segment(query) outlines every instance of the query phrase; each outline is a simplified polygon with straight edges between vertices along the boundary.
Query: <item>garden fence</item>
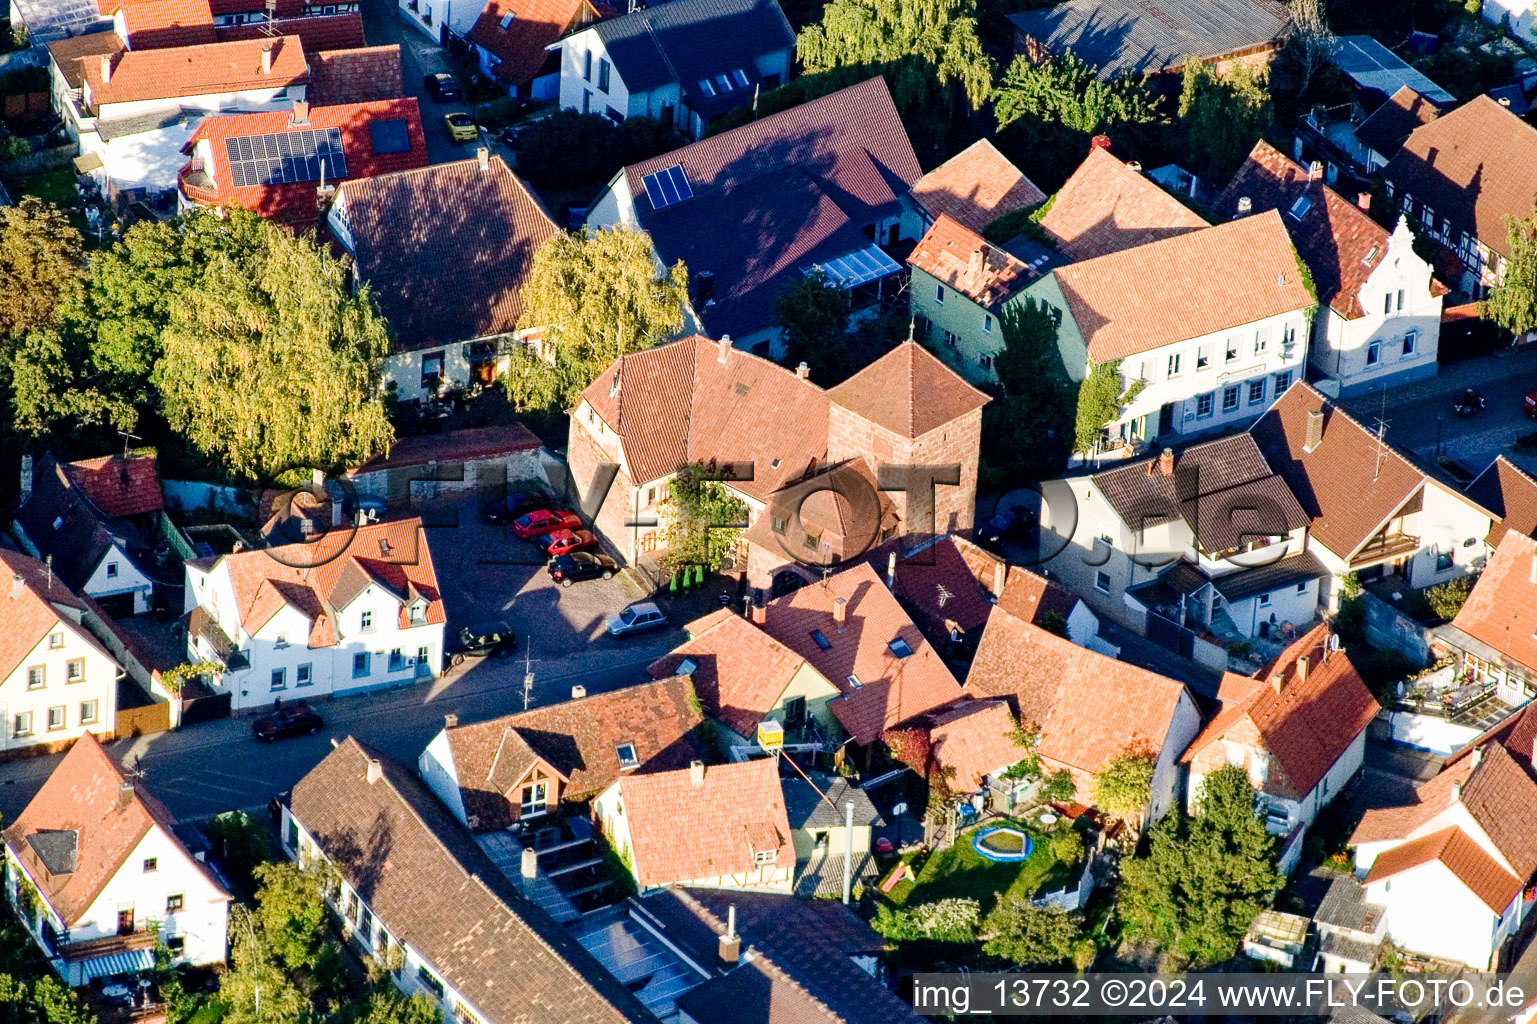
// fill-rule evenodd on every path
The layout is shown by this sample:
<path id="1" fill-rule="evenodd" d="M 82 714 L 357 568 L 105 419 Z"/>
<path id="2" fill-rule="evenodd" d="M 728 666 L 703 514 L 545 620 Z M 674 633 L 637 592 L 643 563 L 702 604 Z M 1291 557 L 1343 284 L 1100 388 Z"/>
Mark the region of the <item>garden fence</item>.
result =
<path id="1" fill-rule="evenodd" d="M 1065 912 L 1072 912 L 1080 909 L 1087 901 L 1095 886 L 1094 867 L 1094 858 L 1091 854 L 1086 860 L 1085 866 L 1076 887 L 1071 889 L 1067 888 L 1048 893 L 1031 901 L 1034 906 L 1041 909 L 1050 909 Z"/>

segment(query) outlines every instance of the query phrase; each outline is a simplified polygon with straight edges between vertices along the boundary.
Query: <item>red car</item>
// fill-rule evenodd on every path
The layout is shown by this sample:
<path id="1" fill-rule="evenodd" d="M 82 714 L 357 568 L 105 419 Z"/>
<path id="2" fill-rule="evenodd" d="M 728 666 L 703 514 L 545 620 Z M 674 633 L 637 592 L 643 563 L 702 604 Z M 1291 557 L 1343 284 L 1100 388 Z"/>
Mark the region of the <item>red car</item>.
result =
<path id="1" fill-rule="evenodd" d="M 513 532 L 520 539 L 529 540 L 565 529 L 576 529 L 581 527 L 581 519 L 574 513 L 540 509 L 526 514 L 515 520 L 512 525 Z"/>
<path id="2" fill-rule="evenodd" d="M 559 556 L 592 549 L 597 547 L 597 539 L 591 531 L 583 530 L 560 529 L 542 537 L 540 541 L 550 556 Z"/>
<path id="3" fill-rule="evenodd" d="M 1537 390 L 1526 395 L 1523 402 L 1523 408 L 1527 416 L 1537 419 Z"/>

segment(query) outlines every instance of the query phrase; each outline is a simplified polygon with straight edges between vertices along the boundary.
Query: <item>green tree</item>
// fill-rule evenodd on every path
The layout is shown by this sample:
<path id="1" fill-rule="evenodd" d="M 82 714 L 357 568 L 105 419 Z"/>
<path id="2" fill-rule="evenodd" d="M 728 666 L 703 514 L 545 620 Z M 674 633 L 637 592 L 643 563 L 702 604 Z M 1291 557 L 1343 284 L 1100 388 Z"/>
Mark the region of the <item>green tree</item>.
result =
<path id="1" fill-rule="evenodd" d="M 282 966 L 267 943 L 254 911 L 243 906 L 234 906 L 230 912 L 231 966 L 220 976 L 219 1002 L 225 1006 L 224 1024 L 318 1024 L 318 1016 L 311 1000 L 298 985 L 296 975 Z"/>
<path id="2" fill-rule="evenodd" d="M 273 225 L 264 225 L 262 249 L 242 262 L 223 252 L 213 255 L 199 279 L 180 297 L 164 335 L 164 351 L 155 373 L 167 422 L 203 455 L 219 459 L 234 473 L 250 478 L 276 474 L 296 466 L 325 468 L 362 460 L 383 449 L 393 438 L 378 385 L 376 365 L 389 350 L 388 330 L 367 287 L 349 288 L 343 265 L 308 237 L 299 237 Z"/>
<path id="3" fill-rule="evenodd" d="M 1537 209 L 1526 220 L 1507 216 L 1506 227 L 1510 256 L 1504 263 L 1503 276 L 1491 289 L 1488 297 L 1483 303 L 1483 315 L 1518 336 L 1537 329 Z"/>
<path id="4" fill-rule="evenodd" d="M 1066 376 L 1057 344 L 1058 326 L 1051 311 L 1032 299 L 1006 304 L 999 315 L 999 330 L 1005 344 L 993 363 L 1005 396 L 984 408 L 983 454 L 990 469 L 1037 480 L 1059 474 L 1073 447 L 1073 386 Z"/>
<path id="5" fill-rule="evenodd" d="M 1074 450 L 1079 453 L 1091 453 L 1101 443 L 1106 426 L 1118 418 L 1122 409 L 1133 401 L 1146 385 L 1145 381 L 1137 380 L 1123 386 L 1120 370 L 1121 360 L 1107 362 L 1093 365 L 1079 386 L 1075 431 Z"/>
<path id="6" fill-rule="evenodd" d="M 1272 121 L 1272 106 L 1266 70 L 1237 66 L 1219 76 L 1212 66 L 1194 57 L 1186 59 L 1178 112 L 1186 137 L 1190 155 L 1197 171 L 1217 180 L 1226 180 L 1245 158 Z"/>
<path id="7" fill-rule="evenodd" d="M 1290 0 L 1289 7 L 1293 31 L 1287 41 L 1285 52 L 1297 75 L 1296 90 L 1300 94 L 1306 92 L 1314 75 L 1328 64 L 1336 38 L 1329 25 L 1323 0 Z"/>
<path id="8" fill-rule="evenodd" d="M 18 342 L 12 363 L 11 396 L 14 424 L 19 431 L 39 437 L 66 424 L 76 427 L 110 424 L 114 429 L 131 430 L 137 425 L 139 410 L 125 393 L 100 386 L 102 382 L 93 375 L 90 357 L 79 336 L 51 327 L 31 331 Z"/>
<path id="9" fill-rule="evenodd" d="M 742 500 L 732 495 L 720 481 L 726 478 L 715 467 L 695 463 L 682 469 L 671 483 L 668 497 L 662 508 L 667 563 L 672 567 L 703 565 L 712 569 L 720 566 L 728 554 L 734 550 L 742 529 L 729 524 L 746 524 L 747 508 Z"/>
<path id="10" fill-rule="evenodd" d="M 1101 810 L 1136 826 L 1151 799 L 1151 788 L 1154 771 L 1153 759 L 1147 752 L 1128 750 L 1104 763 L 1094 781 L 1093 804 Z"/>
<path id="11" fill-rule="evenodd" d="M 256 881 L 254 873 L 257 866 L 273 859 L 273 853 L 266 828 L 252 816 L 242 811 L 236 810 L 222 813 L 213 819 L 209 827 L 209 833 L 218 852 L 220 861 L 231 874 L 236 882 L 246 886 L 254 885 Z"/>
<path id="12" fill-rule="evenodd" d="M 1099 79 L 1097 69 L 1070 52 L 1035 64 L 1022 54 L 1014 58 L 994 92 L 994 115 L 1000 131 L 1024 119 L 1039 124 L 1056 124 L 1084 136 L 1100 133 L 1117 125 L 1154 123 L 1163 119 L 1157 98 L 1148 90 L 1145 81 L 1122 76 L 1106 81 Z"/>
<path id="13" fill-rule="evenodd" d="M 325 876 L 287 860 L 262 863 L 255 867 L 254 876 L 258 883 L 256 917 L 268 950 L 291 970 L 315 971 L 335 956 L 335 949 L 326 928 Z"/>
<path id="14" fill-rule="evenodd" d="M 878 905 L 875 919 L 871 921 L 871 928 L 883 936 L 898 941 L 933 941 L 951 943 L 969 943 L 975 941 L 980 923 L 980 904 L 976 899 L 965 897 L 943 899 L 898 909 L 882 904 Z"/>
<path id="15" fill-rule="evenodd" d="M 58 208 L 27 195 L 16 206 L 0 207 L 0 351 L 8 352 L 27 332 L 53 324 L 59 304 L 78 291 L 84 268 L 83 245 L 80 235 Z"/>
<path id="16" fill-rule="evenodd" d="M 984 952 L 1010 961 L 1019 966 L 1038 968 L 1058 965 L 1072 958 L 1075 946 L 1083 934 L 1082 916 L 1034 906 L 1028 897 L 1013 892 L 1005 894 L 983 923 L 983 933 L 988 936 L 983 945 Z"/>
<path id="17" fill-rule="evenodd" d="M 784 362 L 791 367 L 803 362 L 807 363 L 811 379 L 824 386 L 829 386 L 841 380 L 833 366 L 838 360 L 848 334 L 848 322 L 852 310 L 849 293 L 845 290 L 829 285 L 824 274 L 819 271 L 807 275 L 775 298 L 775 324 L 784 330 L 785 351 Z"/>
<path id="18" fill-rule="evenodd" d="M 1218 963 L 1233 956 L 1254 917 L 1271 904 L 1283 881 L 1275 867 L 1275 844 L 1255 812 L 1255 795 L 1242 766 L 1225 766 L 1203 781 L 1193 818 L 1176 811 L 1154 826 L 1148 857 L 1122 861 L 1123 882 L 1118 908 L 1129 935 L 1153 942 L 1178 960 L 1198 964 Z"/>

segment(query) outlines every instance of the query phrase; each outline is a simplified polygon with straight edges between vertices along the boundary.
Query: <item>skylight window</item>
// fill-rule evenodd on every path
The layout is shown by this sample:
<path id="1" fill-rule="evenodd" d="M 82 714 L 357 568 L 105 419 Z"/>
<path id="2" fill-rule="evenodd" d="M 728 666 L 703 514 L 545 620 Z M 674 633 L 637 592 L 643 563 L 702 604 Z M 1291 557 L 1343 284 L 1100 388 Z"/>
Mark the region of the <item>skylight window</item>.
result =
<path id="1" fill-rule="evenodd" d="M 500 30 L 505 31 L 511 26 L 515 19 L 515 12 L 508 12 L 502 16 L 499 25 Z"/>
<path id="2" fill-rule="evenodd" d="M 719 91 L 723 93 L 732 91 L 732 85 L 730 80 L 726 74 L 720 74 L 715 77 L 715 81 L 719 88 Z"/>
<path id="3" fill-rule="evenodd" d="M 862 687 L 862 684 L 856 673 L 851 673 L 846 677 L 847 681 L 853 688 L 858 689 Z"/>
<path id="4" fill-rule="evenodd" d="M 1299 196 L 1290 207 L 1288 213 L 1293 219 L 1300 221 L 1309 211 L 1313 205 L 1313 201 L 1310 197 L 1304 196 Z"/>
<path id="5" fill-rule="evenodd" d="M 692 658 L 685 658 L 679 664 L 676 670 L 676 674 L 682 676 L 692 676 L 697 669 L 697 664 Z"/>
<path id="6" fill-rule="evenodd" d="M 634 743 L 627 741 L 617 745 L 616 752 L 621 769 L 632 769 L 640 765 Z"/>
<path id="7" fill-rule="evenodd" d="M 913 652 L 912 648 L 904 638 L 900 637 L 896 637 L 889 642 L 888 647 L 895 656 L 899 658 L 905 658 L 911 656 Z"/>
<path id="8" fill-rule="evenodd" d="M 704 93 L 706 97 L 713 97 L 717 94 L 714 86 L 709 79 L 703 79 L 698 82 L 700 90 Z"/>
<path id="9" fill-rule="evenodd" d="M 1380 252 L 1380 247 L 1374 245 L 1363 259 L 1363 264 L 1369 267 L 1373 265 L 1377 258 Z"/>
<path id="10" fill-rule="evenodd" d="M 679 165 L 673 165 L 662 170 L 643 177 L 643 184 L 654 210 L 659 210 L 691 198 L 693 193 L 684 171 Z"/>
<path id="11" fill-rule="evenodd" d="M 813 640 L 821 650 L 826 651 L 831 649 L 831 644 L 820 630 L 813 630 L 810 635 Z"/>
<path id="12" fill-rule="evenodd" d="M 738 68 L 733 70 L 731 74 L 733 80 L 739 88 L 746 88 L 749 82 L 743 69 Z"/>

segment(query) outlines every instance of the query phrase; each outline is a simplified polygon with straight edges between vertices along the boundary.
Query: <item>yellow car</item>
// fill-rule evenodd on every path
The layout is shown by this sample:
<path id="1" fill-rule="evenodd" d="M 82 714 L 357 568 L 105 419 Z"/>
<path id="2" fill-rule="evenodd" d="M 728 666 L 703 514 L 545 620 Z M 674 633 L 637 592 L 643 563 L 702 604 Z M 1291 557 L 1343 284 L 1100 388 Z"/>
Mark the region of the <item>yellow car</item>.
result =
<path id="1" fill-rule="evenodd" d="M 455 112 L 445 115 L 445 121 L 449 135 L 453 141 L 458 142 L 475 141 L 478 136 L 478 128 L 468 114 L 461 112 Z"/>

